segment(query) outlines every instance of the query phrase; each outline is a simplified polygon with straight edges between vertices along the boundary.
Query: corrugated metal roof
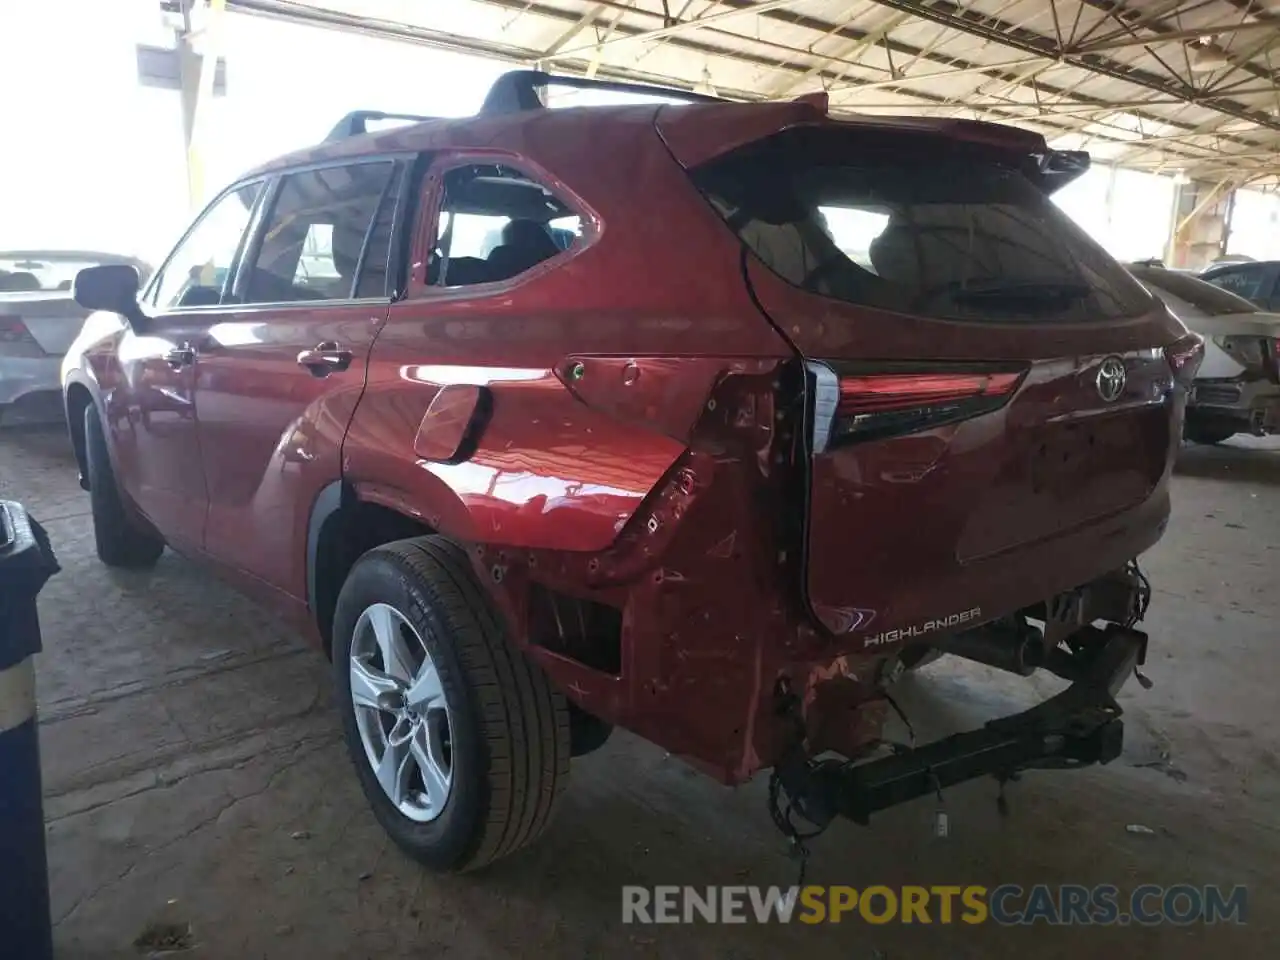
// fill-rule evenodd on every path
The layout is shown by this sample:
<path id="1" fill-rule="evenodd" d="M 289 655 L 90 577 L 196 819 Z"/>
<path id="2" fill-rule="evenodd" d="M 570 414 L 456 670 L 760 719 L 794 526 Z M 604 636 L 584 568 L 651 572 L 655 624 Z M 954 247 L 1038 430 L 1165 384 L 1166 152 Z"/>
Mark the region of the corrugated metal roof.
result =
<path id="1" fill-rule="evenodd" d="M 314 22 L 494 56 L 556 72 L 615 77 L 692 88 L 741 99 L 777 99 L 827 89 L 834 112 L 901 113 L 993 119 L 1037 130 L 1057 146 L 1088 149 L 1099 158 L 1127 166 L 1242 182 L 1280 180 L 1280 64 L 1272 55 L 1280 45 L 1280 0 L 727 0 L 228 0 L 228 9 Z"/>

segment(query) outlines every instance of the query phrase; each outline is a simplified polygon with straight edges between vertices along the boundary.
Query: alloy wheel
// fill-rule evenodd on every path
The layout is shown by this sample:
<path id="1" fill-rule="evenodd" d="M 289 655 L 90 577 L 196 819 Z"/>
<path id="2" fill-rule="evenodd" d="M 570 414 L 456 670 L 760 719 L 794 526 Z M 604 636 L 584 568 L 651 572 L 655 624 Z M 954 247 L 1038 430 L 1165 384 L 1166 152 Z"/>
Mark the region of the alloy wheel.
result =
<path id="1" fill-rule="evenodd" d="M 350 688 L 357 729 L 370 767 L 389 800 L 403 816 L 417 822 L 429 822 L 440 816 L 450 796 L 453 777 L 452 731 L 450 712 L 437 668 L 421 636 L 402 614 L 389 604 L 375 603 L 364 609 L 356 624 L 350 650 Z"/>

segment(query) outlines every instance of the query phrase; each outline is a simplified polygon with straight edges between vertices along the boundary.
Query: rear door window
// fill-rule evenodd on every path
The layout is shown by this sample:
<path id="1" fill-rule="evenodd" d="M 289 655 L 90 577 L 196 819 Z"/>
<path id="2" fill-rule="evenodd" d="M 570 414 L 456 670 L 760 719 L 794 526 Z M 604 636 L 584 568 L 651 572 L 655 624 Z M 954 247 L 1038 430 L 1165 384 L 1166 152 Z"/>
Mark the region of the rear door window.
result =
<path id="1" fill-rule="evenodd" d="M 576 245 L 581 237 L 581 216 L 553 191 L 510 166 L 494 164 L 467 164 L 448 171 L 443 180 L 443 193 L 428 274 L 428 284 L 440 286 L 464 286 L 510 279 Z"/>
<path id="2" fill-rule="evenodd" d="M 1002 322 L 1083 321 L 1139 315 L 1152 307 L 1151 296 L 1019 171 L 975 151 L 882 149 L 831 131 L 801 129 L 786 132 L 714 161 L 694 174 L 697 185 L 750 250 L 783 279 L 813 293 L 889 311 L 920 316 Z"/>
<path id="3" fill-rule="evenodd" d="M 265 222 L 260 245 L 244 286 L 244 302 L 269 303 L 348 299 L 355 296 L 384 297 L 389 230 L 379 230 L 374 221 L 394 193 L 392 186 L 395 163 L 387 161 L 321 168 L 285 175 Z M 358 289 L 355 281 L 363 266 L 363 275 Z"/>

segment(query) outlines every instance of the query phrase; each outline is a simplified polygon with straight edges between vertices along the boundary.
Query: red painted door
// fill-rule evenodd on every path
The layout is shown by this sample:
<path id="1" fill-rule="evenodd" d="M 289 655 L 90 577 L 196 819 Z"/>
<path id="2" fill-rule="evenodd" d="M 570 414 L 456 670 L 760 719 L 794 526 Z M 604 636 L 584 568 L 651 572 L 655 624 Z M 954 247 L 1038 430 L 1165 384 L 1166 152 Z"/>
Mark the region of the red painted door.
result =
<path id="1" fill-rule="evenodd" d="M 111 390 L 104 392 L 106 426 L 113 438 L 118 473 L 127 494 L 173 547 L 183 551 L 200 548 L 207 498 L 201 461 L 194 390 L 200 347 L 209 327 L 220 320 L 230 285 L 230 274 L 260 198 L 261 183 L 250 183 L 228 191 L 210 205 L 182 238 L 149 287 L 142 306 L 150 316 L 140 332 L 126 328 L 115 352 L 120 370 Z"/>
<path id="2" fill-rule="evenodd" d="M 309 509 L 320 489 L 341 475 L 341 441 L 364 384 L 365 361 L 373 338 L 386 315 L 386 303 L 245 307 L 209 329 L 201 350 L 196 389 L 200 411 L 200 440 L 208 498 L 203 547 L 210 556 L 296 599 L 305 599 L 305 569 L 302 563 Z"/>
<path id="3" fill-rule="evenodd" d="M 203 548 L 211 558 L 249 577 L 293 612 L 305 599 L 305 548 L 310 510 L 320 489 L 341 477 L 342 439 L 364 386 L 367 355 L 389 309 L 387 269 L 400 166 L 392 160 L 379 160 L 310 170 L 284 176 L 269 199 L 260 241 L 249 251 L 236 279 L 236 297 L 242 303 L 208 330 L 199 350 L 195 389 L 200 415 L 199 432 L 208 501 Z"/>
<path id="4" fill-rule="evenodd" d="M 200 547 L 206 495 L 198 441 L 194 400 L 194 360 L 193 341 L 198 340 L 211 317 L 209 313 L 177 313 L 155 317 L 142 335 L 126 329 L 115 351 L 120 371 L 113 388 L 104 392 L 104 425 L 112 437 L 118 478 L 129 498 L 176 550 L 189 550 Z"/>

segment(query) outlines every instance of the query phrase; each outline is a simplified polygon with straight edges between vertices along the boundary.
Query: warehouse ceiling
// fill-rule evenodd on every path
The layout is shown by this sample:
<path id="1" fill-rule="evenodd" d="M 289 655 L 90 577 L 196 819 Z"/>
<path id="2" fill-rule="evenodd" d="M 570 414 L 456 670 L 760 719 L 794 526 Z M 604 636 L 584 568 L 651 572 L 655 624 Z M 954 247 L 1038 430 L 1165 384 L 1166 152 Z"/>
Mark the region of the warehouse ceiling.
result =
<path id="1" fill-rule="evenodd" d="M 551 71 L 668 84 L 738 99 L 778 99 L 826 89 L 834 112 L 908 113 L 996 120 L 1038 130 L 1058 147 L 1089 150 L 1100 161 L 1209 179 L 1276 183 L 1280 173 L 1280 0 L 709 0 L 227 0 L 228 10 L 316 23 L 540 66 Z"/>

